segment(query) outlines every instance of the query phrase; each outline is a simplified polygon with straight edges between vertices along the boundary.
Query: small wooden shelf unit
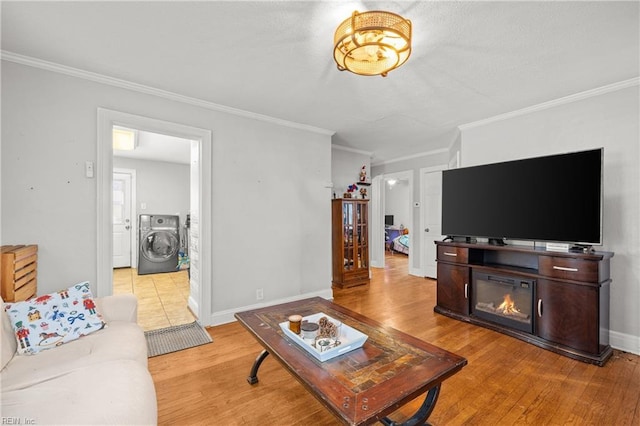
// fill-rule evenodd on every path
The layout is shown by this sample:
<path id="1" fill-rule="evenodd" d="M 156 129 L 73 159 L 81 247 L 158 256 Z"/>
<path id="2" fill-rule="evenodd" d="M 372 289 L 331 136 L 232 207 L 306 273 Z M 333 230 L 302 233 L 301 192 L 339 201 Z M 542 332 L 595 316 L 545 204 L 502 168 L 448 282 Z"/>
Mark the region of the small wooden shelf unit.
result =
<path id="1" fill-rule="evenodd" d="M 586 362 L 602 366 L 613 353 L 609 343 L 609 288 L 611 283 L 609 261 L 614 254 L 610 252 L 572 253 L 547 251 L 532 247 L 508 245 L 499 246 L 477 243 L 437 242 L 437 304 L 433 311 L 453 318 L 495 330 L 560 354 Z M 473 279 L 474 272 L 504 275 L 534 280 L 533 333 L 521 331 L 474 316 L 472 307 Z"/>
<path id="2" fill-rule="evenodd" d="M 6 302 L 12 302 L 23 301 L 35 296 L 37 292 L 37 257 L 38 245 L 7 245 L 1 247 L 1 291 L 2 299 Z"/>

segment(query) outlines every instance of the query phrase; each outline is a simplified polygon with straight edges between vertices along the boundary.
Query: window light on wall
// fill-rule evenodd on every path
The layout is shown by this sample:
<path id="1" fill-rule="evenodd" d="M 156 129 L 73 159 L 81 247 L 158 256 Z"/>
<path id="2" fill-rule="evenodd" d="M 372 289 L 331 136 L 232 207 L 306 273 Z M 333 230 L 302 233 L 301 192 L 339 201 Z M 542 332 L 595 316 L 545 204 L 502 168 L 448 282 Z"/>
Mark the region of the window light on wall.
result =
<path id="1" fill-rule="evenodd" d="M 112 138 L 113 142 L 113 150 L 121 150 L 132 151 L 137 147 L 138 143 L 138 131 L 133 129 L 123 128 L 125 127 L 113 126 L 113 134 Z"/>

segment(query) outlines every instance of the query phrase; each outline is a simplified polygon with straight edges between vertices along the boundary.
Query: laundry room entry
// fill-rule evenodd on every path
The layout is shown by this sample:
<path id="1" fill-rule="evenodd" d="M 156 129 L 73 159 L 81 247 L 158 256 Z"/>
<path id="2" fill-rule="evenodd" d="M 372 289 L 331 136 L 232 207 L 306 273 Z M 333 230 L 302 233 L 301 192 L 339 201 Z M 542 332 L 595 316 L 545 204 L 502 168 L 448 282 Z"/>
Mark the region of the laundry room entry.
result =
<path id="1" fill-rule="evenodd" d="M 133 143 L 129 144 L 131 149 L 118 149 L 114 143 L 113 156 L 114 253 L 113 266 L 138 268 L 140 274 L 167 272 L 188 268 L 188 240 L 185 236 L 192 202 L 190 198 L 191 190 L 191 151 L 194 141 L 146 131 L 114 127 L 114 131 L 131 131 L 134 139 Z M 124 230 L 119 227 L 129 229 L 131 240 L 128 244 Z M 127 174 L 131 179 L 131 183 L 126 182 Z M 126 253 L 130 246 L 129 260 Z M 130 184 L 130 193 L 126 188 Z M 173 262 L 173 268 L 168 267 Z"/>
<path id="2" fill-rule="evenodd" d="M 189 262 L 188 254 L 192 251 L 204 259 L 210 256 L 210 240 L 200 235 L 210 235 L 211 223 L 210 201 L 211 187 L 211 151 L 212 131 L 145 116 L 140 116 L 113 110 L 98 108 L 98 145 L 99 153 L 96 167 L 102 177 L 98 187 L 98 198 L 104 201 L 105 209 L 98 217 L 98 246 L 107 247 L 114 239 L 110 207 L 113 191 L 113 180 L 103 174 L 108 171 L 116 172 L 125 169 L 134 173 L 137 182 L 132 187 L 131 215 L 130 219 L 131 253 L 129 266 L 115 267 L 113 251 L 98 253 L 98 295 L 113 294 L 116 286 L 116 271 L 132 277 L 134 287 L 138 276 L 146 281 L 162 277 L 164 282 L 176 275 L 187 278 L 185 288 L 179 292 L 186 294 L 189 309 L 197 316 L 202 312 L 209 314 L 211 310 L 211 289 L 209 284 L 202 287 L 201 282 L 211 283 L 210 264 Z M 142 275 L 137 274 L 138 259 L 140 249 L 138 220 L 141 214 L 180 216 L 179 225 L 186 235 L 184 242 L 185 252 L 183 257 L 178 257 L 177 272 Z M 118 150 L 113 147 L 113 130 L 118 127 L 136 129 L 139 138 L 133 150 Z M 186 230 L 189 215 L 193 219 L 194 228 Z"/>

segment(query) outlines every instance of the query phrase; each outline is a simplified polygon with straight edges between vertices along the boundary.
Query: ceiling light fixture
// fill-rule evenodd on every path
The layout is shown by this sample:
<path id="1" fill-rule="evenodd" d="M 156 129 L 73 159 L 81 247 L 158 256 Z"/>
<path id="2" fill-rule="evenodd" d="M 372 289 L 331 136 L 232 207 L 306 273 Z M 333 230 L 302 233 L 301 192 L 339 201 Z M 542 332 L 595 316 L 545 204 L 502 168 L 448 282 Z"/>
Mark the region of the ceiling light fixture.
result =
<path id="1" fill-rule="evenodd" d="M 112 138 L 113 142 L 113 150 L 120 150 L 131 151 L 137 148 L 138 142 L 138 134 L 137 130 L 124 128 L 117 126 L 113 126 L 113 134 Z"/>
<path id="2" fill-rule="evenodd" d="M 354 11 L 351 17 L 342 22 L 336 30 L 334 37 L 334 58 L 340 71 L 347 70 L 356 74 L 370 76 L 376 75 L 387 76 L 388 72 L 404 64 L 411 54 L 411 38 L 412 26 L 410 21 L 394 13 L 383 11 L 370 11 L 361 13 Z"/>

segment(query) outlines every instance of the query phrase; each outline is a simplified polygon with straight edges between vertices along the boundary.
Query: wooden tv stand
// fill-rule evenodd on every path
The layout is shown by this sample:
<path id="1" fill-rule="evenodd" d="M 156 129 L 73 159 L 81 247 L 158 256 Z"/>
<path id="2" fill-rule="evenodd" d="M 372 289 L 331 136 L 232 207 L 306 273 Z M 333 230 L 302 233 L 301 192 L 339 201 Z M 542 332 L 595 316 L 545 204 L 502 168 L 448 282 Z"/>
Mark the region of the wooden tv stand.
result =
<path id="1" fill-rule="evenodd" d="M 433 311 L 453 318 L 489 328 L 563 355 L 586 362 L 602 366 L 613 353 L 609 343 L 609 288 L 611 284 L 609 262 L 614 253 L 608 252 L 576 253 L 554 252 L 527 246 L 498 246 L 478 243 L 444 242 L 437 241 L 437 304 Z M 474 272 L 534 280 L 532 313 L 533 333 L 521 331 L 475 316 L 471 302 Z"/>

